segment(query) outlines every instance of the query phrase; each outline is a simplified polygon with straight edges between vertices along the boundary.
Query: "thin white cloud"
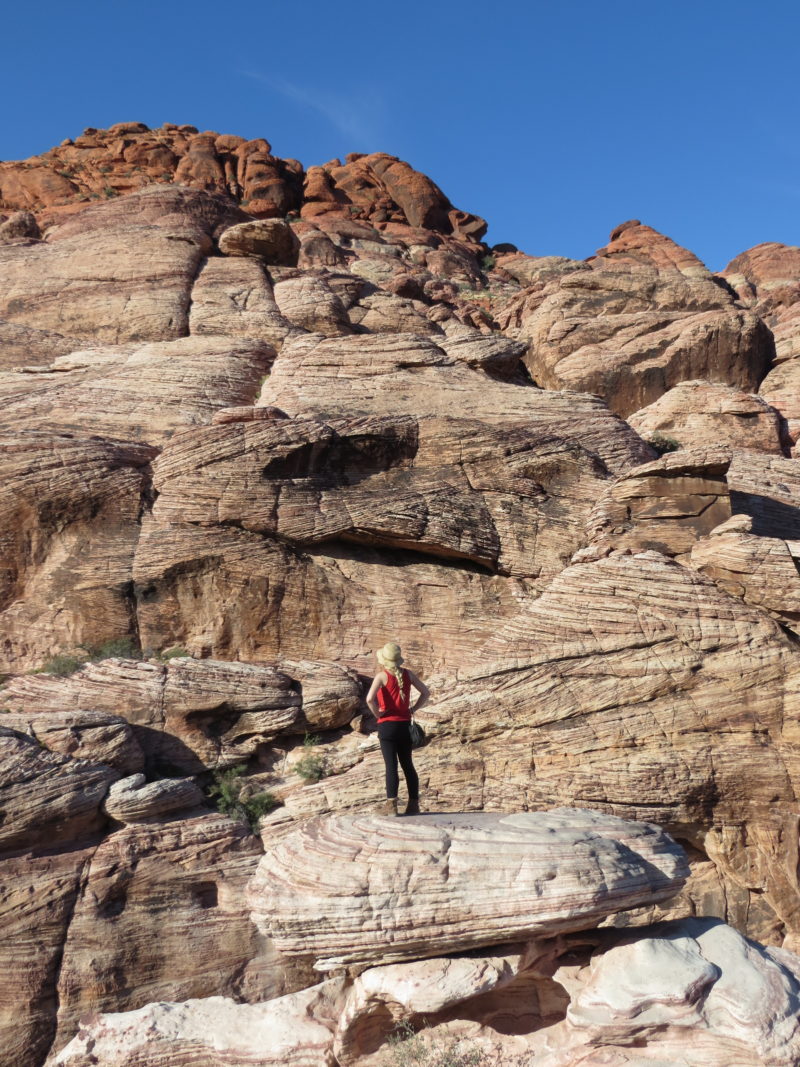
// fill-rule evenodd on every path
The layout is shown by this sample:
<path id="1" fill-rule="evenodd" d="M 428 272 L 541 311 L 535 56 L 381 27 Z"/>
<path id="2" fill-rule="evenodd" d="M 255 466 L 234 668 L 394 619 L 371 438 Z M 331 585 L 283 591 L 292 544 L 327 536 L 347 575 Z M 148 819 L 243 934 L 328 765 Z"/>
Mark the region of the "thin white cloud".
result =
<path id="1" fill-rule="evenodd" d="M 265 86 L 286 99 L 324 118 L 342 134 L 360 143 L 361 147 L 366 147 L 376 140 L 375 124 L 375 112 L 382 110 L 382 101 L 374 94 L 363 94 L 357 101 L 327 91 L 323 93 L 296 84 L 276 75 L 265 75 L 253 70 L 242 70 L 242 75 Z"/>

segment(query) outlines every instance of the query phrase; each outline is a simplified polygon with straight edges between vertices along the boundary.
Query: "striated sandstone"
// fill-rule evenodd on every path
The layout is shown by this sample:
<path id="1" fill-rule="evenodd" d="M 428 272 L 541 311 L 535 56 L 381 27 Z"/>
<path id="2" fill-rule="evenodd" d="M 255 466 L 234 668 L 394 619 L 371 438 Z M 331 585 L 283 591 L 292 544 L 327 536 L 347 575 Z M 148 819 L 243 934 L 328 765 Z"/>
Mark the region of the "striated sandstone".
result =
<path id="1" fill-rule="evenodd" d="M 668 1063 L 674 1067 L 791 1066 L 797 1058 L 798 1028 L 796 1013 L 800 960 L 786 951 L 764 949 L 715 921 L 686 921 L 649 927 L 636 939 L 594 935 L 535 942 L 514 956 L 431 960 L 369 969 L 353 982 L 339 977 L 263 1005 L 236 1005 L 220 996 L 181 1004 L 158 1003 L 130 1013 L 86 1017 L 74 1042 L 47 1063 L 54 1067 L 88 1067 L 100 1057 L 107 1066 L 155 1067 L 198 1063 L 234 1067 L 275 1064 L 278 1052 L 284 1063 L 389 1066 L 402 1060 L 449 1062 L 459 1055 L 485 1063 L 521 1067 L 534 1062 L 553 1067 L 603 1063 L 615 1067 Z M 421 1032 L 398 1039 L 393 1025 L 399 1020 Z M 516 966 L 524 968 L 515 982 L 512 976 Z M 515 1014 L 502 1009 L 515 1002 Z"/>
<path id="2" fill-rule="evenodd" d="M 23 367 L 28 369 L 49 366 L 58 356 L 67 354 L 80 348 L 82 343 L 77 339 L 49 330 L 42 330 L 0 319 L 0 371 L 12 370 Z M 30 373 L 27 380 L 19 378 L 19 384 L 22 389 L 30 388 L 33 379 Z"/>
<path id="3" fill-rule="evenodd" d="M 120 775 L 111 767 L 69 757 L 43 748 L 31 737 L 0 725 L 0 806 L 3 816 L 0 826 L 0 853 L 41 846 L 54 847 L 90 838 L 105 826 L 106 820 L 100 808 L 109 787 Z"/>
<path id="4" fill-rule="evenodd" d="M 767 242 L 755 246 L 733 259 L 720 274 L 731 285 L 744 305 L 754 308 L 770 329 L 774 338 L 776 362 L 780 363 L 800 356 L 800 248 L 774 242 Z"/>
<path id="5" fill-rule="evenodd" d="M 191 286 L 210 247 L 213 228 L 231 215 L 231 206 L 198 191 L 157 189 L 146 191 L 110 204 L 89 208 L 45 240 L 30 246 L 13 244 L 0 247 L 0 320 L 104 343 L 167 340 L 187 334 Z"/>
<path id="6" fill-rule="evenodd" d="M 675 386 L 647 407 L 630 415 L 626 421 L 644 438 L 649 440 L 655 433 L 676 440 L 681 448 L 699 448 L 711 443 L 715 446 L 752 449 L 782 455 L 781 419 L 778 412 L 759 396 L 743 393 L 729 386 L 711 382 L 687 381 Z"/>
<path id="7" fill-rule="evenodd" d="M 129 722 L 149 762 L 156 767 L 193 773 L 212 767 L 233 765 L 253 755 L 279 735 L 329 729 L 348 723 L 360 706 L 360 684 L 353 673 L 335 664 L 302 661 L 287 663 L 284 670 L 251 664 L 201 661 L 181 657 L 164 664 L 115 659 L 88 664 L 66 679 L 42 674 L 12 678 L 2 697 L 13 713 L 24 713 L 36 708 L 39 717 L 78 708 L 106 714 L 112 711 Z"/>
<path id="8" fill-rule="evenodd" d="M 800 575 L 797 570 L 800 557 L 800 542 L 750 534 L 751 520 L 745 516 L 736 516 L 696 543 L 691 549 L 691 566 L 712 578 L 719 587 L 734 596 L 741 597 L 746 603 L 759 607 L 796 632 L 800 627 Z"/>
<path id="9" fill-rule="evenodd" d="M 254 256 L 269 264 L 288 266 L 296 266 L 299 250 L 299 241 L 289 224 L 280 219 L 265 219 L 256 221 L 241 223 L 224 231 L 219 238 L 219 251 L 228 256 Z"/>
<path id="10" fill-rule="evenodd" d="M 458 360 L 458 349 L 450 355 L 431 338 L 400 334 L 388 336 L 361 336 L 346 338 L 299 337 L 285 344 L 264 383 L 258 403 L 277 406 L 289 414 L 386 414 L 387 407 L 394 414 L 450 416 L 461 412 L 478 411 L 482 422 L 510 428 L 520 423 L 577 442 L 597 454 L 614 471 L 652 458 L 652 450 L 597 398 L 569 392 L 542 391 L 525 384 L 498 381 Z"/>
<path id="11" fill-rule="evenodd" d="M 204 805 L 205 799 L 199 787 L 189 779 L 161 779 L 147 784 L 144 774 L 136 774 L 116 782 L 110 787 L 102 808 L 110 818 L 119 823 L 134 823 L 151 822 L 168 813 L 191 810 Z"/>
<path id="12" fill-rule="evenodd" d="M 216 409 L 252 402 L 275 354 L 270 344 L 247 337 L 201 336 L 137 345 L 113 346 L 78 352 L 56 359 L 47 374 L 36 374 L 36 389 L 28 394 L 17 392 L 14 373 L 0 376 L 0 398 L 9 380 L 12 395 L 5 402 L 2 422 L 7 428 L 22 430 L 47 430 L 98 435 L 161 444 L 180 427 L 209 421 Z"/>
<path id="13" fill-rule="evenodd" d="M 276 282 L 274 289 L 274 297 L 281 315 L 298 329 L 332 337 L 349 334 L 352 330 L 346 310 L 339 296 L 331 290 L 324 279 L 305 274 Z"/>
<path id="14" fill-rule="evenodd" d="M 463 559 L 500 573 L 537 578 L 558 573 L 583 540 L 582 521 L 607 474 L 603 465 L 575 442 L 566 442 L 550 434 L 494 426 L 471 420 L 398 416 L 329 419 L 299 416 L 293 419 L 217 424 L 178 435 L 167 446 L 156 464 L 154 486 L 160 495 L 152 513 L 162 523 L 191 523 L 206 527 L 232 525 L 300 545 L 344 542 L 410 550 L 444 559 Z"/>
<path id="15" fill-rule="evenodd" d="M 326 971 L 348 963 L 377 963 L 436 955 L 449 951 L 592 926 L 603 915 L 653 899 L 664 899 L 678 890 L 687 873 L 682 851 L 656 827 L 565 809 L 547 813 L 508 815 L 437 815 L 398 821 L 344 815 L 310 822 L 267 852 L 248 891 L 255 921 L 282 954 L 314 958 L 316 969 Z"/>
<path id="16" fill-rule="evenodd" d="M 771 355 L 771 334 L 755 314 L 738 308 L 730 291 L 719 284 L 693 257 L 661 235 L 644 227 L 649 233 L 632 255 L 630 231 L 615 232 L 609 245 L 579 270 L 567 270 L 548 282 L 535 284 L 510 301 L 497 318 L 502 329 L 529 343 L 526 363 L 536 383 L 551 389 L 571 388 L 604 396 L 611 409 L 624 417 L 650 404 L 682 380 L 705 379 L 753 392 L 766 372 Z"/>
<path id="17" fill-rule="evenodd" d="M 575 557 L 576 561 L 596 558 L 612 550 L 654 549 L 686 562 L 694 544 L 732 516 L 740 517 L 756 535 L 794 540 L 800 537 L 800 487 L 793 460 L 772 456 L 750 449 L 735 449 L 713 446 L 667 453 L 656 461 L 628 470 L 607 486 L 591 513 L 586 528 L 592 545 Z"/>
<path id="18" fill-rule="evenodd" d="M 737 450 L 732 456 L 727 476 L 733 513 L 748 515 L 752 521 L 752 532 L 757 535 L 790 539 L 800 539 L 800 471 L 796 462 L 790 459 L 762 454 L 748 450 Z"/>
<path id="19" fill-rule="evenodd" d="M 93 848 L 79 845 L 71 837 L 67 851 L 38 854 L 25 853 L 3 857 L 0 881 L 0 921 L 4 935 L 0 941 L 0 1064 L 4 1067 L 33 1067 L 43 1062 L 55 1033 L 55 1020 L 58 1002 L 55 988 L 62 961 L 63 945 Z"/>
<path id="20" fill-rule="evenodd" d="M 0 611 L 2 638 L 0 642 L 0 671 L 34 668 L 62 649 L 81 645 L 92 646 L 130 634 L 132 622 L 130 591 L 132 557 L 138 534 L 138 521 L 149 484 L 149 463 L 155 451 L 146 446 L 51 432 L 0 432 Z"/>
<path id="21" fill-rule="evenodd" d="M 189 999 L 182 1003 L 154 1003 L 135 1011 L 100 1016 L 92 1015 L 82 1021 L 76 1037 L 58 1056 L 48 1060 L 48 1067 L 94 1067 L 99 1061 L 106 1067 L 152 1067 L 168 1063 L 174 1067 L 202 1063 L 204 1067 L 230 1067 L 247 1064 L 253 1067 L 321 1067 L 332 1062 L 329 1054 L 341 996 L 343 980 L 334 978 L 303 990 L 261 1004 L 238 1004 L 224 997 L 212 997 L 201 1000 Z"/>
<path id="22" fill-rule="evenodd" d="M 719 590 L 709 579 L 657 553 L 620 554 L 566 568 L 536 600 L 528 598 L 473 652 L 459 647 L 458 666 L 421 718 L 433 741 L 416 755 L 424 803 L 431 811 L 537 809 L 564 803 L 657 822 L 694 846 L 718 871 L 720 891 L 709 886 L 715 912 L 762 942 L 796 944 L 800 925 L 800 888 L 797 877 L 797 818 L 795 810 L 797 699 L 800 691 L 794 645 L 768 615 Z M 374 742 L 349 769 L 286 797 L 286 806 L 262 820 L 265 841 L 321 812 L 362 809 L 381 795 L 382 767 Z"/>
<path id="23" fill-rule="evenodd" d="M 762 949 L 721 923 L 691 920 L 653 928 L 651 936 L 612 947 L 597 956 L 573 980 L 576 985 L 565 1020 L 546 1033 L 546 1052 L 535 1060 L 544 1067 L 571 1067 L 578 1064 L 604 1064 L 615 1067 L 632 1064 L 631 1049 L 635 1047 L 636 1063 L 696 1067 L 764 1067 L 791 1067 L 800 1057 L 800 1027 L 796 1010 L 800 991 L 800 959 L 792 954 Z"/>
<path id="24" fill-rule="evenodd" d="M 29 703 L 27 710 L 15 713 L 8 708 L 2 722 L 4 726 L 27 735 L 48 751 L 106 765 L 126 776 L 139 771 L 144 767 L 144 755 L 131 727 L 125 718 L 115 715 L 83 710 L 63 711 L 35 708 Z M 4 690 L 3 699 L 8 695 L 8 690 Z"/>
<path id="25" fill-rule="evenodd" d="M 630 469 L 604 488 L 589 516 L 587 530 L 591 545 L 576 556 L 576 561 L 597 558 L 613 550 L 628 551 L 656 550 L 670 556 L 685 557 L 697 540 L 731 517 L 730 491 L 726 477 L 732 455 L 727 449 L 712 447 L 668 453 L 652 462 Z"/>
<path id="26" fill-rule="evenodd" d="M 779 412 L 784 422 L 786 436 L 791 447 L 795 449 L 800 435 L 800 359 L 789 359 L 774 366 L 762 381 L 759 390 L 766 403 Z M 796 449 L 791 453 L 796 456 Z"/>
<path id="27" fill-rule="evenodd" d="M 374 671 L 374 650 L 385 643 L 389 629 L 422 669 L 442 668 L 451 657 L 474 657 L 497 628 L 497 620 L 518 611 L 520 597 L 538 583 L 490 574 L 474 566 L 455 567 L 448 561 L 438 562 L 416 552 L 332 543 L 295 547 L 229 526 L 201 527 L 190 524 L 164 524 L 149 519 L 143 522 L 134 575 L 140 637 L 145 646 L 160 648 L 180 645 L 199 657 L 234 658 L 263 663 L 286 657 L 338 661 L 368 673 Z"/>
<path id="28" fill-rule="evenodd" d="M 280 991 L 281 978 L 248 916 L 242 896 L 262 850 L 244 825 L 218 814 L 201 814 L 126 825 L 103 840 L 93 853 L 67 933 L 57 985 L 58 1029 L 55 1045 L 58 1049 L 76 1033 L 79 1018 L 88 1011 L 135 1009 L 155 1000 L 223 995 L 242 1000 L 262 1000 Z"/>
<path id="29" fill-rule="evenodd" d="M 209 258 L 203 266 L 192 290 L 192 302 L 189 315 L 189 330 L 192 335 L 221 335 L 231 337 L 245 337 L 254 342 L 265 342 L 279 349 L 286 337 L 298 329 L 280 313 L 271 284 L 263 266 L 257 260 L 245 258 Z"/>

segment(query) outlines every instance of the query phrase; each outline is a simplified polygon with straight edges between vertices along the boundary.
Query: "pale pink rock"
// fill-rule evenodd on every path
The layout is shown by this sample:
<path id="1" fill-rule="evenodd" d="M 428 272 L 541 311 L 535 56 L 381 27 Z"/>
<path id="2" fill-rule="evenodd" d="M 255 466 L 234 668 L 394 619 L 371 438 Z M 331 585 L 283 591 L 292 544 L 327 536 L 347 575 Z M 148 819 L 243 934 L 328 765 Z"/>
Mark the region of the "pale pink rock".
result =
<path id="1" fill-rule="evenodd" d="M 648 405 L 682 380 L 703 378 L 754 391 L 769 366 L 771 340 L 768 330 L 756 315 L 737 306 L 731 291 L 717 282 L 696 257 L 662 235 L 638 224 L 616 228 L 609 245 L 577 270 L 565 270 L 524 290 L 497 313 L 501 329 L 530 343 L 526 362 L 534 380 L 548 389 L 571 388 L 604 396 L 611 409 L 624 417 Z"/>
<path id="2" fill-rule="evenodd" d="M 104 764 L 127 776 L 139 771 L 144 767 L 144 755 L 131 727 L 125 718 L 107 713 L 83 710 L 60 711 L 33 707 L 29 704 L 26 710 L 15 713 L 8 706 L 1 725 L 26 734 L 47 750 L 74 758 Z"/>
<path id="3" fill-rule="evenodd" d="M 568 1067 L 603 1063 L 613 1067 L 631 1064 L 630 1049 L 636 1048 L 636 1063 L 696 1067 L 764 1067 L 792 1067 L 800 1056 L 800 1025 L 796 1008 L 799 994 L 796 957 L 789 968 L 769 951 L 748 941 L 731 928 L 720 923 L 688 920 L 653 929 L 653 936 L 613 947 L 597 957 L 579 978 L 564 1022 L 546 1032 L 546 1052 L 535 1060 L 544 1067 Z"/>
<path id="4" fill-rule="evenodd" d="M 54 1048 L 60 1048 L 75 1035 L 80 1018 L 89 1011 L 132 1010 L 158 1000 L 176 1000 L 221 995 L 247 1001 L 265 1000 L 283 991 L 283 971 L 249 919 L 243 894 L 262 852 L 257 841 L 240 821 L 195 809 L 182 816 L 174 811 L 148 821 L 128 823 L 99 842 L 83 875 L 83 882 L 63 945 L 63 955 L 57 976 L 58 1031 Z"/>
<path id="5" fill-rule="evenodd" d="M 180 337 L 169 342 L 107 347 L 103 350 L 57 358 L 48 374 L 37 375 L 36 390 L 21 393 L 17 387 L 18 374 L 8 373 L 0 377 L 0 397 L 5 398 L 3 425 L 18 431 L 29 430 L 90 434 L 160 444 L 184 426 L 208 422 L 217 409 L 253 403 L 276 352 L 267 342 L 243 337 L 210 336 Z"/>
<path id="6" fill-rule="evenodd" d="M 267 342 L 277 350 L 287 337 L 299 329 L 282 314 L 276 302 L 272 287 L 262 264 L 255 260 L 246 258 L 224 258 L 214 257 L 206 260 L 192 289 L 192 299 L 189 314 L 189 332 L 196 337 L 208 335 L 249 338 L 256 342 Z"/>
<path id="7" fill-rule="evenodd" d="M 411 821 L 345 816 L 314 820 L 279 842 L 263 859 L 248 892 L 255 922 L 283 955 L 312 958 L 318 971 L 327 971 L 346 964 L 390 962 L 589 927 L 605 914 L 675 894 L 687 874 L 682 851 L 657 828 L 583 811 L 563 809 L 548 813 L 433 815 Z"/>
<path id="8" fill-rule="evenodd" d="M 200 788 L 190 779 L 163 779 L 147 783 L 144 774 L 135 774 L 112 784 L 105 798 L 103 809 L 110 818 L 120 823 L 137 823 L 153 821 L 168 813 L 187 811 L 205 806 L 206 800 Z"/>
<path id="9" fill-rule="evenodd" d="M 62 845 L 91 838 L 105 825 L 106 819 L 100 809 L 109 786 L 119 778 L 119 773 L 107 766 L 48 751 L 32 738 L 0 724 L 0 806 L 4 814 L 0 828 L 0 852 L 11 852 L 27 848 Z"/>
<path id="10" fill-rule="evenodd" d="M 155 1067 L 168 1062 L 173 1067 L 202 1063 L 206 1067 L 325 1067 L 333 1062 L 330 1053 L 343 981 L 331 978 L 322 984 L 260 1004 L 239 1004 L 222 996 L 187 1000 L 182 1003 L 155 1003 L 131 1012 L 88 1016 L 82 1023 L 75 1038 L 60 1053 L 47 1061 L 48 1067 L 122 1067 Z"/>

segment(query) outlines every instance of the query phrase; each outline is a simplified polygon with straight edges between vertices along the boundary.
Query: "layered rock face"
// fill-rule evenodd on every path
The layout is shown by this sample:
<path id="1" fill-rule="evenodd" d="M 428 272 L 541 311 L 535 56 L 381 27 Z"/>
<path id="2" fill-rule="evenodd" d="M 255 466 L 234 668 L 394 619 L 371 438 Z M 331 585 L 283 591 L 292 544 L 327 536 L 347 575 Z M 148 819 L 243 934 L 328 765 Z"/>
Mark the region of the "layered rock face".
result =
<path id="1" fill-rule="evenodd" d="M 740 1031 L 694 995 L 717 990 L 739 934 L 791 951 L 800 937 L 797 745 L 800 487 L 792 454 L 800 420 L 794 380 L 798 250 L 758 245 L 714 277 L 692 253 L 636 220 L 615 228 L 607 246 L 585 262 L 487 249 L 484 220 L 454 207 L 431 179 L 379 152 L 308 168 L 273 155 L 268 141 L 129 123 L 83 135 L 29 161 L 0 163 L 0 669 L 3 907 L 10 920 L 0 971 L 2 1067 L 36 1067 L 69 1042 L 87 1013 L 124 1011 L 124 1020 L 88 1022 L 69 1056 L 148 1057 L 202 1056 L 242 1021 L 243 1047 L 219 1051 L 219 1063 L 256 1062 L 265 1032 L 299 1037 L 276 1037 L 262 1062 L 348 1064 L 376 1056 L 395 1022 L 436 1015 L 433 1040 L 473 1038 L 504 1064 L 546 1053 L 554 1064 L 639 1042 L 640 986 L 623 1003 L 560 952 L 593 949 L 627 968 L 623 927 L 712 915 L 736 928 L 725 943 L 682 930 L 678 966 L 656 933 L 637 941 L 629 967 L 678 976 L 663 996 L 745 1064 L 747 1041 L 777 1063 L 795 1055 L 791 1027 Z M 359 715 L 376 648 L 393 638 L 434 694 L 421 716 L 430 740 L 416 755 L 427 817 L 389 825 L 366 817 L 384 791 L 378 741 Z M 794 1004 L 794 962 L 765 952 L 751 962 L 778 999 Z M 692 872 L 685 885 L 658 866 L 673 847 L 656 830 L 620 829 L 619 819 L 659 823 L 686 847 Z M 693 1064 L 665 1008 L 648 1056 Z M 312 962 L 368 970 L 317 984 Z M 496 871 L 496 891 L 469 896 L 486 867 Z M 592 808 L 579 831 L 557 807 Z M 415 886 L 396 893 L 388 869 L 407 871 Z M 389 930 L 380 899 L 390 902 L 401 924 Z M 135 1044 L 154 1025 L 164 1047 Z M 575 908 L 557 915 L 555 889 Z M 550 856 L 526 852 L 531 833 Z M 407 980 L 382 968 L 419 967 Z M 527 1037 L 553 1027 L 547 1047 Z"/>
<path id="2" fill-rule="evenodd" d="M 605 912 L 670 895 L 687 874 L 681 850 L 658 828 L 566 808 L 546 814 L 505 816 L 424 816 L 411 820 L 342 817 L 315 821 L 265 855 L 250 892 L 258 922 L 274 933 L 281 948 L 317 958 L 319 969 L 339 966 L 340 973 L 302 991 L 258 1005 L 238 1005 L 221 997 L 151 1005 L 133 1012 L 85 1017 L 74 1040 L 49 1062 L 55 1067 L 180 1065 L 201 1062 L 214 1065 L 337 1064 L 341 1067 L 402 1062 L 543 1063 L 557 1067 L 577 1063 L 630 1064 L 629 1049 L 636 1048 L 637 1062 L 692 1066 L 792 1064 L 800 1052 L 796 1007 L 800 984 L 800 958 L 784 950 L 764 950 L 715 919 L 662 923 L 630 935 L 592 928 Z M 357 972 L 340 970 L 343 961 L 360 962 Z M 476 939 L 495 940 L 495 948 L 476 948 Z M 413 959 L 386 964 L 386 953 Z"/>
<path id="3" fill-rule="evenodd" d="M 704 378 L 750 391 L 755 389 L 768 370 L 772 339 L 760 318 L 738 305 L 732 292 L 716 280 L 693 255 L 636 220 L 614 230 L 609 244 L 587 262 L 563 261 L 556 270 L 550 268 L 504 310 L 499 322 L 514 335 L 529 341 L 529 354 L 525 360 L 536 382 L 547 388 L 574 388 L 604 396 L 612 409 L 625 417 L 652 402 L 681 381 Z"/>

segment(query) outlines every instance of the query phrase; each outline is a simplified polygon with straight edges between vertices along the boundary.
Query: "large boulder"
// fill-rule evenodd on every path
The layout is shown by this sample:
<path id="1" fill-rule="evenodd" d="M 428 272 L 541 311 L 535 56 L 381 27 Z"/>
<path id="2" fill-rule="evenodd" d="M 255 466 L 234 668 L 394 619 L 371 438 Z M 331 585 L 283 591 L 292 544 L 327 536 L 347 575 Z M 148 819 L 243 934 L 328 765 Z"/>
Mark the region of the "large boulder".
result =
<path id="1" fill-rule="evenodd" d="M 761 397 L 745 393 L 723 384 L 703 381 L 685 381 L 675 386 L 647 407 L 628 416 L 627 422 L 645 439 L 665 439 L 682 448 L 697 448 L 711 444 L 736 448 L 749 448 L 780 455 L 783 450 L 783 438 L 780 414 Z"/>
<path id="2" fill-rule="evenodd" d="M 530 343 L 526 362 L 535 381 L 550 389 L 571 388 L 604 396 L 612 410 L 624 417 L 650 404 L 682 380 L 701 379 L 724 383 L 752 393 L 767 371 L 772 352 L 771 335 L 757 315 L 738 306 L 731 291 L 715 279 L 694 256 L 648 227 L 636 226 L 615 230 L 609 245 L 578 269 L 565 270 L 524 290 L 497 318 L 502 328 Z"/>
<path id="3" fill-rule="evenodd" d="M 543 1067 L 572 1067 L 577 1063 L 601 1062 L 594 1058 L 601 1054 L 607 1067 L 620 1067 L 631 1063 L 630 1050 L 636 1048 L 637 1064 L 670 1064 L 679 1067 L 761 1067 L 765 1064 L 788 1067 L 800 1058 L 800 1026 L 796 1007 L 800 994 L 800 958 L 753 944 L 724 924 L 699 920 L 689 920 L 654 928 L 648 937 L 620 944 L 598 954 L 572 978 L 573 992 L 565 1020 L 546 1033 L 544 1054 L 535 1061 Z"/>
<path id="4" fill-rule="evenodd" d="M 327 971 L 350 963 L 373 964 L 434 955 L 590 927 L 610 913 L 675 894 L 688 872 L 682 850 L 656 827 L 565 808 L 547 813 L 440 815 L 398 821 L 367 817 L 340 816 L 313 821 L 282 841 L 266 854 L 248 891 L 255 921 L 284 955 L 314 958 L 316 970 Z"/>

